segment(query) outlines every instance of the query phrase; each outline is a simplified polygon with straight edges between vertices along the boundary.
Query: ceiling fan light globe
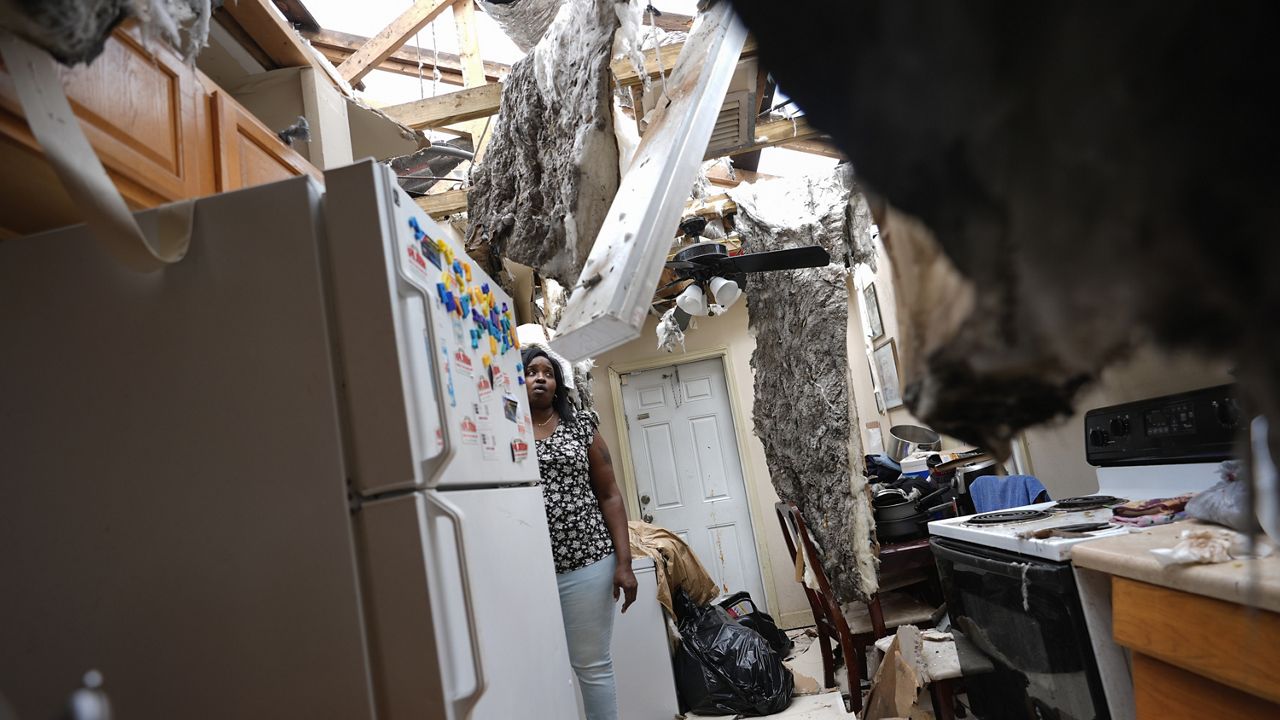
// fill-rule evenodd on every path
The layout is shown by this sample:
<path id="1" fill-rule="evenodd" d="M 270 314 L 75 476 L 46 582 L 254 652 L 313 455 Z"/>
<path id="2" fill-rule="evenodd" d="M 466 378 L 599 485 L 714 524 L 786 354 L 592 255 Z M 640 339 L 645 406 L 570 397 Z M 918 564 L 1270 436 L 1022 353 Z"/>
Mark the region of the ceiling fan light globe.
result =
<path id="1" fill-rule="evenodd" d="M 676 305 L 682 310 L 692 316 L 705 316 L 709 314 L 709 309 L 707 301 L 701 287 L 697 284 L 693 284 L 686 288 L 676 299 Z"/>
<path id="2" fill-rule="evenodd" d="M 742 292 L 737 282 L 721 277 L 714 277 L 710 282 L 711 291 L 717 303 L 727 310 L 729 308 L 738 301 L 742 294 Z"/>

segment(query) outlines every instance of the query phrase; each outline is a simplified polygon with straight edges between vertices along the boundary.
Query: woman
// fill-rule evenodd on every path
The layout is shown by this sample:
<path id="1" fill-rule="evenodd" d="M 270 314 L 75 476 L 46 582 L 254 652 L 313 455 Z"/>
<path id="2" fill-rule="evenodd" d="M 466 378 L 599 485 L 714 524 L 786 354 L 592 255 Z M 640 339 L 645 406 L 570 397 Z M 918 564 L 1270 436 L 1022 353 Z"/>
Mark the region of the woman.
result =
<path id="1" fill-rule="evenodd" d="M 614 720 L 617 716 L 615 684 L 610 652 L 614 602 L 623 594 L 623 613 L 635 599 L 637 582 L 631 568 L 629 535 L 623 502 L 614 478 L 611 459 L 605 443 L 590 420 L 573 412 L 560 366 L 543 348 L 527 347 L 521 351 L 529 400 L 570 660 L 578 679 L 588 720 Z"/>

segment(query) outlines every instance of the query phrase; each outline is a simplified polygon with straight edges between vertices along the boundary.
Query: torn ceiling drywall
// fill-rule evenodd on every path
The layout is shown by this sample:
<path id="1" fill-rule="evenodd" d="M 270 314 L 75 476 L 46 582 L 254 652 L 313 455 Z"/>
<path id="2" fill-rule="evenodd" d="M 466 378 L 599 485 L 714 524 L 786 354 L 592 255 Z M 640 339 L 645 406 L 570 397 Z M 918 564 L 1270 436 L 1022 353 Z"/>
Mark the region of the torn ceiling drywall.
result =
<path id="1" fill-rule="evenodd" d="M 848 211 L 854 183 L 847 165 L 830 177 L 775 180 L 738 186 L 729 193 L 738 206 L 737 225 L 745 252 L 757 252 L 819 243 L 831 253 L 832 263 L 826 267 L 752 274 L 746 288 L 749 324 L 757 342 L 751 361 L 755 376 L 754 431 L 763 443 L 772 482 L 781 498 L 796 502 L 823 552 L 822 565 L 841 601 L 866 598 L 877 589 L 872 512 L 861 468 L 858 423 L 852 399 L 847 350 L 848 303 L 846 251 L 851 248 L 857 262 L 869 257 L 869 216 Z"/>
<path id="2" fill-rule="evenodd" d="M 536 268 L 542 275 L 574 285 L 619 185 L 618 150 L 613 128 L 610 63 L 614 34 L 619 22 L 611 0 L 567 0 L 544 36 L 527 56 L 515 64 L 505 82 L 502 101 L 493 136 L 482 163 L 473 171 L 473 187 L 467 200 L 471 226 L 467 246 L 475 257 L 489 256 L 491 266 L 502 256 Z"/>

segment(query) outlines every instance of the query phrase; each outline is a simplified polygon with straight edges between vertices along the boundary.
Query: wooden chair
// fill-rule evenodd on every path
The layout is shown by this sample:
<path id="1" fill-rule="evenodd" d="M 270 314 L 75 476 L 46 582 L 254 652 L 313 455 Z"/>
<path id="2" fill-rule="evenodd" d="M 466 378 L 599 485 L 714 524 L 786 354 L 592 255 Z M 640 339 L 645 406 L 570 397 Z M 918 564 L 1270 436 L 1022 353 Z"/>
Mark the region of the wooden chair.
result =
<path id="1" fill-rule="evenodd" d="M 821 566 L 814 542 L 796 505 L 789 501 L 779 501 L 775 506 L 788 550 L 794 562 L 800 552 L 804 552 L 806 566 L 812 570 L 819 589 L 815 590 L 801 582 L 813 614 L 823 661 L 825 687 L 836 686 L 834 674 L 836 665 L 832 645 L 833 641 L 838 644 L 848 674 L 851 709 L 856 712 L 862 711 L 861 680 L 865 672 L 866 649 L 878 639 L 885 636 L 901 625 L 932 625 L 935 609 L 904 594 L 885 591 L 873 595 L 868 603 L 850 603 L 841 607 Z M 922 548 L 928 553 L 927 542 Z"/>

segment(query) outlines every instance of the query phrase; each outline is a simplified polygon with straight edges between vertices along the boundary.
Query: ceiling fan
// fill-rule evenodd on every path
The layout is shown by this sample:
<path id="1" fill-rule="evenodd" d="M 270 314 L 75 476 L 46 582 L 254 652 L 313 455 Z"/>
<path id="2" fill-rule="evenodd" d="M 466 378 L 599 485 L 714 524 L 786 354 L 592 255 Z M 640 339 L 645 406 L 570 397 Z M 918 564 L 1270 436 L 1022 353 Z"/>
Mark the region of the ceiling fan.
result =
<path id="1" fill-rule="evenodd" d="M 694 244 L 676 253 L 665 265 L 676 277 L 657 291 L 662 292 L 685 282 L 685 288 L 676 296 L 674 317 L 681 330 L 687 329 L 691 317 L 721 314 L 739 299 L 746 285 L 747 275 L 753 273 L 826 266 L 830 261 L 829 252 L 817 245 L 736 255 L 730 256 L 726 244 L 704 240 L 701 236 L 707 221 L 700 217 L 691 217 L 681 221 L 680 230 L 684 236 L 693 240 Z M 715 303 L 708 303 L 708 290 Z"/>

